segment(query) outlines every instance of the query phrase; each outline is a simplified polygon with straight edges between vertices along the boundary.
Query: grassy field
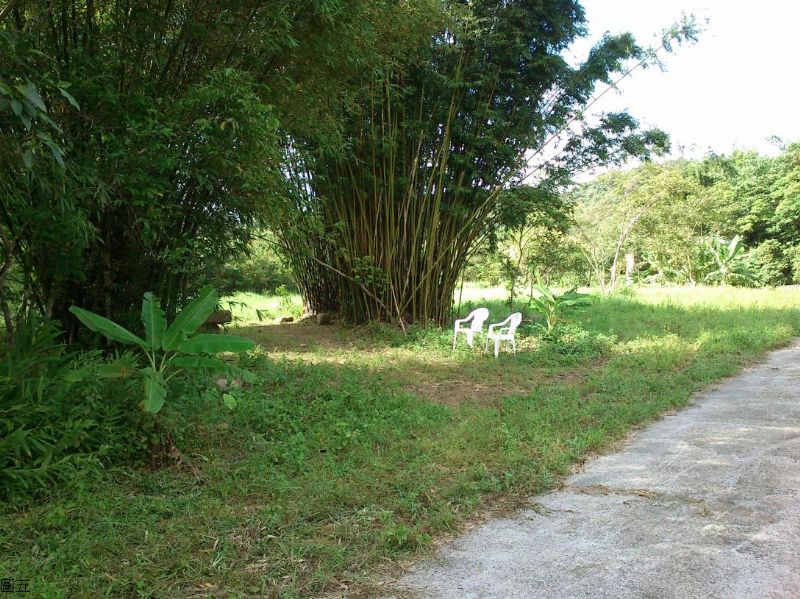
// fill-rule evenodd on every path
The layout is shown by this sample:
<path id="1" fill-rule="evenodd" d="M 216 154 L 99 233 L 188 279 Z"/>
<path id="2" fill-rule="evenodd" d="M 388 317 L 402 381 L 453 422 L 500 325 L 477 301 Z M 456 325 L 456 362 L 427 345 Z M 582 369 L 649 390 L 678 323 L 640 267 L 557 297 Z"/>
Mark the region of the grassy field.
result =
<path id="1" fill-rule="evenodd" d="M 528 495 L 556 486 L 575 464 L 623 437 L 630 429 L 688 404 L 693 393 L 800 334 L 800 289 L 652 288 L 609 298 L 595 298 L 584 311 L 572 314 L 549 336 L 528 322 L 521 329 L 517 356 L 505 353 L 498 359 L 462 344 L 452 353 L 449 330 L 411 330 L 408 335 L 383 327 L 318 326 L 310 323 L 242 327 L 238 332 L 258 340 L 260 349 L 243 361 L 260 376 L 256 386 L 235 390 L 236 408 L 228 411 L 207 381 L 179 380 L 165 416 L 192 468 L 158 470 L 118 468 L 22 511 L 5 510 L 0 535 L 0 578 L 29 579 L 32 592 L 50 597 L 103 596 L 312 596 L 327 592 L 379 592 L 371 585 L 404 561 L 420 555 L 483 514 L 511 509 Z M 509 310 L 496 298 L 487 302 L 496 320 Z M 462 313 L 478 303 L 481 293 L 470 289 Z"/>

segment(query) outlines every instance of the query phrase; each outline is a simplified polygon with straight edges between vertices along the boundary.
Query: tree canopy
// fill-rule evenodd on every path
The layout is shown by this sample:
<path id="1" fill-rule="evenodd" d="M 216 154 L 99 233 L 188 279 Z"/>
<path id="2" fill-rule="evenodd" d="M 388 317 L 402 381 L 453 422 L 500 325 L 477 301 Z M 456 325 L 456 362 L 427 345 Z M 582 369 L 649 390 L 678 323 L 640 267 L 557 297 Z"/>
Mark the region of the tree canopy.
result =
<path id="1" fill-rule="evenodd" d="M 663 152 L 669 141 L 661 130 L 641 131 L 637 119 L 623 112 L 585 121 L 584 112 L 599 84 L 610 84 L 632 65 L 657 63 L 657 52 L 697 34 L 690 20 L 666 32 L 660 48 L 644 49 L 628 34 L 606 35 L 578 65 L 565 57 L 573 41 L 587 34 L 584 11 L 576 0 L 422 0 L 399 3 L 389 0 L 220 1 L 156 0 L 149 2 L 78 0 L 67 3 L 10 2 L 0 16 L 0 151 L 4 159 L 0 296 L 8 328 L 32 309 L 74 326 L 66 307 L 74 303 L 124 322 L 138 313 L 137 299 L 147 290 L 159 296 L 170 316 L 197 291 L 209 271 L 248 250 L 255 228 L 266 225 L 273 229 L 311 310 L 337 310 L 351 320 L 438 322 L 448 319 L 453 288 L 472 251 L 511 215 L 503 198 L 533 174 L 528 191 L 517 195 L 517 213 L 556 201 L 558 190 L 580 169 Z M 538 161 L 547 145 L 558 148 L 550 160 Z"/>
<path id="2" fill-rule="evenodd" d="M 683 160 L 647 165 L 626 172 L 612 171 L 576 188 L 569 197 L 576 214 L 572 234 L 593 274 L 591 283 L 614 289 L 621 262 L 619 256 L 628 252 L 635 256 L 641 278 L 653 281 L 687 283 L 716 282 L 715 275 L 727 255 L 734 254 L 750 274 L 725 282 L 774 285 L 800 282 L 800 247 L 798 201 L 798 147 L 796 143 L 785 146 L 777 157 L 762 156 L 754 152 L 735 151 L 729 155 L 710 155 L 701 160 Z M 738 240 L 735 253 L 732 244 L 734 239 Z"/>
<path id="3" fill-rule="evenodd" d="M 606 36 L 580 65 L 572 66 L 563 56 L 574 40 L 586 34 L 584 14 L 579 2 L 558 0 L 550 2 L 485 0 L 447 3 L 444 18 L 425 46 L 384 70 L 376 71 L 342 125 L 346 149 L 331 152 L 302 137 L 292 138 L 290 168 L 294 194 L 278 233 L 297 262 L 298 279 L 313 309 L 341 309 L 350 320 L 381 319 L 418 322 L 441 322 L 449 317 L 453 289 L 471 251 L 502 217 L 500 196 L 523 179 L 530 165 L 529 155 L 557 138 L 561 145 L 556 157 L 543 165 L 534 185 L 537 197 L 553 196 L 577 169 L 612 163 L 631 156 L 645 158 L 668 147 L 667 135 L 657 130 L 640 132 L 637 120 L 627 114 L 606 114 L 595 122 L 583 121 L 582 112 L 600 83 L 609 83 L 633 61 L 653 61 L 654 53 L 638 46 L 630 35 Z M 666 40 L 691 38 L 696 32 L 691 22 L 666 34 Z"/>

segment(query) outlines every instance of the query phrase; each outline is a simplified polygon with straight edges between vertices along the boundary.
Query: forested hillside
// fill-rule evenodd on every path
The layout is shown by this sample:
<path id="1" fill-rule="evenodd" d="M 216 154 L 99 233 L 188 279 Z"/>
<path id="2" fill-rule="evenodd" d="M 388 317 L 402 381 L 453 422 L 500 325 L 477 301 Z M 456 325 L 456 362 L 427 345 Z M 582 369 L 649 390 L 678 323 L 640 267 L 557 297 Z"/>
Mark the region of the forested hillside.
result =
<path id="1" fill-rule="evenodd" d="M 510 291 L 528 288 L 539 278 L 554 285 L 589 285 L 611 292 L 622 283 L 675 284 L 729 284 L 754 287 L 800 284 L 800 144 L 784 144 L 776 157 L 738 150 L 728 155 L 711 155 L 699 160 L 680 160 L 645 164 L 632 170 L 612 170 L 591 181 L 564 189 L 556 202 L 527 212 L 525 221 L 501 228 L 492 242 L 477 248 L 466 274 L 466 279 L 506 285 Z"/>

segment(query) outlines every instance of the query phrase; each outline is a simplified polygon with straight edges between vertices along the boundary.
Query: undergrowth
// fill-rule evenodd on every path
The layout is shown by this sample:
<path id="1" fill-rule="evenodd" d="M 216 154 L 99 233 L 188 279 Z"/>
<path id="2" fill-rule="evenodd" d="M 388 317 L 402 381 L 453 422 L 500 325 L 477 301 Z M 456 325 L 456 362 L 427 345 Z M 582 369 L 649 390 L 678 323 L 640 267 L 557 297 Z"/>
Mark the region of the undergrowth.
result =
<path id="1" fill-rule="evenodd" d="M 502 386 L 507 369 L 526 384 L 495 400 L 444 405 L 416 396 L 378 366 L 383 357 L 400 350 L 418 358 L 401 364 L 409 378 L 432 372 L 450 352 L 450 330 L 412 330 L 406 338 L 386 330 L 375 330 L 327 364 L 302 358 L 278 359 L 262 351 L 244 358 L 241 365 L 259 374 L 257 385 L 228 390 L 236 403 L 227 407 L 205 379 L 176 379 L 175 398 L 163 415 L 191 468 L 152 471 L 131 466 L 111 468 L 84 488 L 55 490 L 48 500 L 4 511 L 0 542 L 0 576 L 30 580 L 32 591 L 50 597 L 87 596 L 247 596 L 306 597 L 347 586 L 366 585 L 378 567 L 428 550 L 437 536 L 458 530 L 489 499 L 521 497 L 550 488 L 589 452 L 599 451 L 634 427 L 688 403 L 693 393 L 800 333 L 800 293 L 796 290 L 671 290 L 594 300 L 584 312 L 573 315 L 547 335 L 534 328 L 522 332 L 518 355 L 503 353 L 498 359 L 461 347 L 453 357 L 458 368 Z M 492 315 L 502 318 L 505 307 L 499 302 Z"/>

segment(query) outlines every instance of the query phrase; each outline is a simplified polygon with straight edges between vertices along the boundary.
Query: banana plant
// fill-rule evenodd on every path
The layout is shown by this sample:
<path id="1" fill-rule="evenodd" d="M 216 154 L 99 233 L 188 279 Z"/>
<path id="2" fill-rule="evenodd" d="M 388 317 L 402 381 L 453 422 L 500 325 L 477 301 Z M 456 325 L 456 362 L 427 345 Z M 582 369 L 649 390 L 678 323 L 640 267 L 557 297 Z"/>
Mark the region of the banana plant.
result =
<path id="1" fill-rule="evenodd" d="M 758 285 L 758 280 L 753 271 L 740 236 L 736 235 L 729 242 L 720 238 L 712 238 L 707 247 L 716 265 L 705 277 L 705 282 L 724 284 L 731 284 Z"/>
<path id="2" fill-rule="evenodd" d="M 531 297 L 529 301 L 531 308 L 544 317 L 547 331 L 550 332 L 563 314 L 565 308 L 586 305 L 588 302 L 586 294 L 577 293 L 577 288 L 571 289 L 561 294 L 556 294 L 553 290 L 546 286 L 540 281 L 532 287 L 539 293 L 539 297 Z"/>
<path id="3" fill-rule="evenodd" d="M 104 336 L 111 341 L 137 347 L 146 359 L 146 366 L 137 371 L 142 380 L 144 397 L 141 406 L 146 413 L 157 414 L 162 408 L 168 395 L 168 381 L 183 370 L 201 370 L 253 382 L 255 378 L 253 374 L 214 357 L 217 353 L 224 352 L 241 353 L 254 347 L 253 341 L 237 336 L 196 333 L 216 307 L 218 302 L 217 292 L 211 287 L 204 287 L 197 298 L 187 305 L 168 326 L 164 312 L 151 292 L 144 294 L 141 316 L 145 334 L 143 339 L 111 320 L 87 310 L 74 306 L 69 309 L 87 328 Z M 108 364 L 98 373 L 102 376 L 124 378 L 137 374 L 127 364 Z"/>

